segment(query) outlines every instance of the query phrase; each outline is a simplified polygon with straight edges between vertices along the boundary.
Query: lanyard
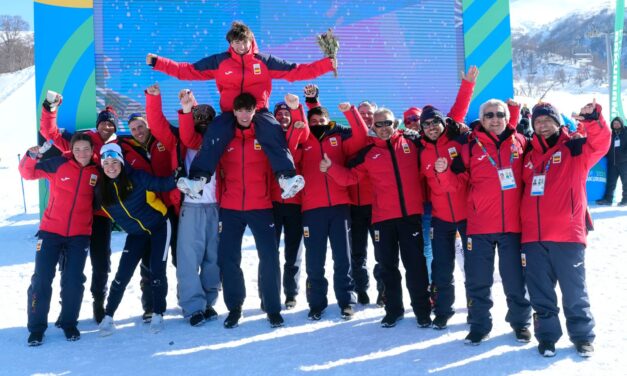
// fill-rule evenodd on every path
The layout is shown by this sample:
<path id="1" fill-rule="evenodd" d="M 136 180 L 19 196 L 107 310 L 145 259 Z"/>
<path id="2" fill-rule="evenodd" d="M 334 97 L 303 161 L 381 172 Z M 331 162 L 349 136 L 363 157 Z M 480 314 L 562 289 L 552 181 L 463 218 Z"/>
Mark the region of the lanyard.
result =
<path id="1" fill-rule="evenodd" d="M 494 159 L 490 156 L 485 147 L 477 137 L 477 144 L 479 145 L 483 152 L 488 158 L 491 164 L 497 169 L 498 169 L 498 167 Z M 514 166 L 513 165 L 514 157 L 514 150 L 515 146 L 514 139 L 514 135 L 511 136 L 512 142 L 512 144 L 510 150 L 510 167 Z M 498 154 L 498 150 L 497 148 L 497 152 Z"/>

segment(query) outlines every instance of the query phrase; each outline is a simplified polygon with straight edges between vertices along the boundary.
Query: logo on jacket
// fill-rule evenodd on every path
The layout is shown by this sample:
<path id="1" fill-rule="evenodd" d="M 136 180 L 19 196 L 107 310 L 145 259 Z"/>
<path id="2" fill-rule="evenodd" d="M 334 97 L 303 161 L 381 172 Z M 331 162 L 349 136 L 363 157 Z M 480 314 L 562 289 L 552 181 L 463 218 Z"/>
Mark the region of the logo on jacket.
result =
<path id="1" fill-rule="evenodd" d="M 477 161 L 481 161 L 488 155 L 484 154 L 480 156 L 477 158 Z"/>
<path id="2" fill-rule="evenodd" d="M 68 177 L 63 177 L 59 179 L 63 182 L 70 180 L 70 178 Z"/>
<path id="3" fill-rule="evenodd" d="M 558 151 L 554 153 L 552 157 L 552 162 L 553 164 L 557 164 L 561 163 L 561 158 L 562 156 L 561 151 Z"/>
<path id="4" fill-rule="evenodd" d="M 533 169 L 533 164 L 530 160 L 525 166 L 525 168 L 529 169 Z"/>
<path id="5" fill-rule="evenodd" d="M 229 147 L 227 150 L 227 152 L 231 152 L 235 150 L 234 147 Z"/>
<path id="6" fill-rule="evenodd" d="M 313 148 L 312 147 L 312 146 L 306 146 L 304 149 L 304 151 L 308 151 Z"/>
<path id="7" fill-rule="evenodd" d="M 130 160 L 130 165 L 133 166 L 134 166 L 135 161 L 136 163 L 136 158 L 134 159 L 131 161 Z"/>
<path id="8" fill-rule="evenodd" d="M 519 157 L 519 153 L 517 148 L 516 145 L 512 144 L 511 147 L 512 156 L 514 159 L 518 159 Z"/>
<path id="9" fill-rule="evenodd" d="M 89 182 L 90 186 L 95 186 L 97 182 L 98 176 L 97 174 L 91 174 Z"/>
<path id="10" fill-rule="evenodd" d="M 455 147 L 452 147 L 448 149 L 448 152 L 451 159 L 453 159 L 458 156 L 458 155 L 457 151 Z"/>
<path id="11" fill-rule="evenodd" d="M 261 150 L 261 146 L 257 139 L 254 139 L 254 150 Z"/>
<path id="12" fill-rule="evenodd" d="M 160 142 L 157 143 L 157 148 L 159 152 L 164 152 L 166 150 L 164 145 Z"/>
<path id="13" fill-rule="evenodd" d="M 228 75 L 230 75 L 234 72 L 232 71 L 227 71 L 223 74 Z"/>
<path id="14" fill-rule="evenodd" d="M 409 145 L 406 143 L 402 143 L 402 148 L 405 154 L 410 154 L 411 152 Z"/>
<path id="15" fill-rule="evenodd" d="M 305 238 L 309 238 L 310 235 L 309 228 L 310 227 L 307 226 L 303 227 L 303 234 Z"/>
<path id="16" fill-rule="evenodd" d="M 256 75 L 260 75 L 261 73 L 261 67 L 259 63 L 255 63 L 254 65 L 253 63 L 253 73 Z"/>
<path id="17" fill-rule="evenodd" d="M 374 155 L 370 158 L 374 160 L 375 160 L 382 154 L 378 153 Z"/>
<path id="18" fill-rule="evenodd" d="M 332 137 L 329 139 L 331 146 L 336 147 L 338 144 L 337 139 L 336 137 Z"/>

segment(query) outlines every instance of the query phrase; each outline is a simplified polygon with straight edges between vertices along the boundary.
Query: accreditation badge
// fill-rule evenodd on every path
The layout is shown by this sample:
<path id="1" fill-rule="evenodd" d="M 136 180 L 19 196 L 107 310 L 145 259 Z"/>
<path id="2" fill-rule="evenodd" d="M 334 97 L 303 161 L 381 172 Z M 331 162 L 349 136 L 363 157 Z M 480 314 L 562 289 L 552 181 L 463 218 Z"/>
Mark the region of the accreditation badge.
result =
<path id="1" fill-rule="evenodd" d="M 533 178 L 530 193 L 531 196 L 543 196 L 544 194 L 545 188 L 546 176 L 545 174 L 542 174 L 538 175 L 534 175 Z"/>
<path id="2" fill-rule="evenodd" d="M 501 187 L 503 191 L 516 188 L 516 183 L 513 172 L 512 168 L 504 168 L 498 170 L 498 174 L 501 185 Z"/>

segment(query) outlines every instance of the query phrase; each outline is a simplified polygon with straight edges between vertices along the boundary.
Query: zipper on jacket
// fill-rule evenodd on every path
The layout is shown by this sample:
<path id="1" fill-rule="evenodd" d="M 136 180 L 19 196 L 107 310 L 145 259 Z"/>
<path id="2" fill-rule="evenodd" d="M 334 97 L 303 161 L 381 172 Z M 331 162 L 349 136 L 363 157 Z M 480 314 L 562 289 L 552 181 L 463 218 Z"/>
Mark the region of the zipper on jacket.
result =
<path id="1" fill-rule="evenodd" d="M 540 196 L 536 197 L 537 218 L 538 228 L 538 241 L 541 241 L 541 226 L 540 207 Z"/>
<path id="2" fill-rule="evenodd" d="M 139 224 L 140 228 L 146 232 L 150 235 L 152 235 L 151 231 L 144 227 L 140 220 L 132 216 L 125 206 L 120 198 L 119 193 L 118 186 L 117 188 L 117 183 L 114 182 L 113 186 L 114 186 L 117 198 L 121 208 L 122 208 L 129 218 L 133 219 L 134 220 Z"/>
<path id="3" fill-rule="evenodd" d="M 505 230 L 505 222 L 504 197 L 504 192 L 502 188 L 502 186 L 500 190 L 501 196 L 501 203 L 502 225 L 502 231 L 504 234 Z M 501 169 L 502 167 L 501 157 L 500 153 L 500 149 L 501 143 L 496 143 L 498 144 L 495 144 L 497 150 L 498 162 L 498 168 Z M 513 172 L 513 165 L 509 167 L 512 168 L 512 174 Z M 497 173 L 498 175 L 498 170 Z M 500 181 L 499 184 L 500 186 Z"/>
<path id="4" fill-rule="evenodd" d="M 452 222 L 455 223 L 456 223 L 455 216 L 453 208 L 451 196 L 449 192 L 446 192 L 450 211 L 451 212 Z M 437 146 L 437 141 L 436 144 L 434 144 L 436 155 L 436 159 L 440 157 L 439 152 Z"/>
<path id="5" fill-rule="evenodd" d="M 387 140 L 386 143 L 391 156 L 392 163 L 398 190 L 399 197 L 399 201 L 401 208 L 401 213 L 403 217 L 407 217 L 407 212 L 405 204 L 402 182 L 398 166 L 396 157 L 393 146 L 390 140 Z"/>
<path id="6" fill-rule="evenodd" d="M 327 174 L 325 173 L 323 174 L 325 181 L 325 185 L 327 194 L 328 202 L 329 207 L 332 206 L 330 193 Z M 321 157 L 324 156 L 324 151 L 323 146 L 324 138 L 321 142 L 320 140 L 319 142 L 321 153 Z"/>
<path id="7" fill-rule="evenodd" d="M 241 82 L 240 93 L 241 95 L 244 91 L 244 76 L 245 72 L 244 59 L 243 55 L 240 55 L 242 66 L 242 77 Z"/>
<path id="8" fill-rule="evenodd" d="M 240 130 L 242 133 L 242 184 L 243 188 L 242 195 L 242 210 L 245 210 L 245 199 L 246 194 L 245 173 L 245 142 L 246 140 L 244 136 L 244 131 Z"/>
<path id="9" fill-rule="evenodd" d="M 78 180 L 77 183 L 74 197 L 70 211 L 68 221 L 68 225 L 67 229 L 66 236 L 69 236 L 71 224 L 71 220 L 73 215 L 73 212 L 77 198 L 79 192 L 81 179 L 84 167 L 80 167 Z"/>

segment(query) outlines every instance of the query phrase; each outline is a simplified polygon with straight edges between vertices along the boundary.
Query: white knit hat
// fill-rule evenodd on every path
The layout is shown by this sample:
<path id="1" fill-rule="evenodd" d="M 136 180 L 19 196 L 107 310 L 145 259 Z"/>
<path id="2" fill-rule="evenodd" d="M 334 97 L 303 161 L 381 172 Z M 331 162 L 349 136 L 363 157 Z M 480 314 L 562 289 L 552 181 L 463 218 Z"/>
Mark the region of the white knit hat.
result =
<path id="1" fill-rule="evenodd" d="M 104 160 L 110 158 L 118 160 L 124 166 L 124 160 L 122 155 L 122 151 L 119 145 L 115 143 L 108 143 L 101 147 L 100 154 L 101 164 L 103 164 Z"/>

